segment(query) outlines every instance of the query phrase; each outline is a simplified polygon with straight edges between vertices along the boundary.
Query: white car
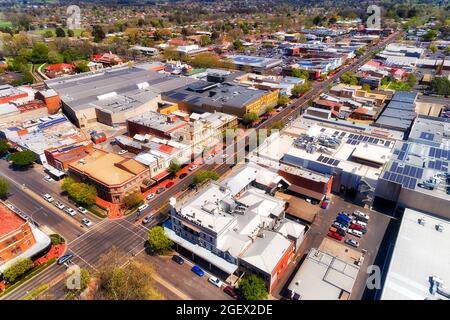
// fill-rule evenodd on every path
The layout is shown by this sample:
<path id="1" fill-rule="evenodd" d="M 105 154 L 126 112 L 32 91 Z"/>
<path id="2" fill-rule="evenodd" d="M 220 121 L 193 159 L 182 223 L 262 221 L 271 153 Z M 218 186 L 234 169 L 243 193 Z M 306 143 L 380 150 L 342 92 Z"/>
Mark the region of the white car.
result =
<path id="1" fill-rule="evenodd" d="M 216 277 L 212 276 L 210 277 L 209 277 L 208 281 L 214 285 L 220 288 L 223 284 L 223 282 Z"/>
<path id="2" fill-rule="evenodd" d="M 77 214 L 75 210 L 71 208 L 67 207 L 68 208 L 64 209 L 65 212 L 72 216 L 75 216 Z"/>
<path id="3" fill-rule="evenodd" d="M 346 238 L 345 243 L 356 248 L 360 247 L 359 246 L 359 242 L 353 239 L 347 239 Z"/>
<path id="4" fill-rule="evenodd" d="M 50 202 L 50 203 L 54 201 L 54 198 L 52 196 L 48 194 L 44 194 L 43 197 L 46 201 Z"/>
<path id="5" fill-rule="evenodd" d="M 92 226 L 92 222 L 88 219 L 87 218 L 83 218 L 81 221 L 82 223 L 88 227 Z"/>
<path id="6" fill-rule="evenodd" d="M 81 206 L 77 208 L 78 211 L 83 214 L 87 214 L 88 210 Z"/>
<path id="7" fill-rule="evenodd" d="M 44 180 L 48 182 L 54 182 L 55 180 L 49 176 L 48 175 L 44 177 Z"/>
<path id="8" fill-rule="evenodd" d="M 56 203 L 55 201 L 55 206 L 59 209 L 63 210 L 65 207 L 65 205 L 59 201 L 57 201 Z"/>
<path id="9" fill-rule="evenodd" d="M 368 215 L 358 210 L 357 210 L 353 212 L 353 215 L 357 217 L 361 218 L 368 221 L 371 218 Z"/>
<path id="10" fill-rule="evenodd" d="M 348 229 L 347 232 L 348 233 L 360 238 L 361 238 L 363 234 L 362 232 L 355 229 Z"/>
<path id="11" fill-rule="evenodd" d="M 146 198 L 148 200 L 150 200 L 154 198 L 155 196 L 155 194 L 154 193 L 150 193 Z"/>
<path id="12" fill-rule="evenodd" d="M 360 225 L 361 227 L 365 227 L 365 228 L 367 227 L 367 223 L 366 223 L 362 221 L 356 220 L 352 220 L 352 224 Z"/>
<path id="13" fill-rule="evenodd" d="M 118 154 L 121 155 L 125 154 L 129 151 L 123 149 L 119 151 Z"/>
<path id="14" fill-rule="evenodd" d="M 189 167 L 189 171 L 193 171 L 197 169 L 198 167 L 198 165 L 191 165 L 193 166 Z"/>
<path id="15" fill-rule="evenodd" d="M 139 206 L 137 210 L 139 212 L 141 212 L 148 208 L 149 206 L 148 204 L 144 204 L 140 206 Z"/>

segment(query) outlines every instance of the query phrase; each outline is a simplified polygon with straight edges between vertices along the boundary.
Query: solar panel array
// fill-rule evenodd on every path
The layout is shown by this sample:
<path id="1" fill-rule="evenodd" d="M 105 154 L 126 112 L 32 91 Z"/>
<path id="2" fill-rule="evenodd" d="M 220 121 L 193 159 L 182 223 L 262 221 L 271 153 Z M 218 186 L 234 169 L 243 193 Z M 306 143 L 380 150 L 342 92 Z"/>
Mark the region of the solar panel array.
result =
<path id="1" fill-rule="evenodd" d="M 446 161 L 437 160 L 433 161 L 429 161 L 428 164 L 428 168 L 429 168 L 441 171 L 447 172 L 448 171 L 449 163 Z"/>
<path id="2" fill-rule="evenodd" d="M 381 142 L 385 145 L 383 146 L 389 147 L 390 145 L 390 141 L 386 141 L 382 139 L 372 137 L 363 135 L 355 134 L 350 134 L 347 139 L 347 143 L 353 145 L 359 145 L 361 142 L 374 144 L 376 145 Z"/>
<path id="3" fill-rule="evenodd" d="M 408 143 L 403 143 L 402 147 L 398 152 L 398 153 L 393 152 L 395 153 L 393 154 L 398 154 L 397 159 L 403 161 L 405 160 L 407 153 L 407 152 L 409 145 Z"/>
<path id="4" fill-rule="evenodd" d="M 341 161 L 337 160 L 321 155 L 317 160 L 318 161 L 328 165 L 337 166 L 340 162 Z"/>
<path id="5" fill-rule="evenodd" d="M 433 141 L 434 137 L 434 134 L 426 132 L 421 132 L 420 134 L 420 138 L 423 139 L 430 141 Z"/>
<path id="6" fill-rule="evenodd" d="M 441 158 L 445 159 L 450 160 L 450 150 L 446 150 L 433 147 L 431 147 L 429 151 L 429 156 L 435 158 Z"/>
<path id="7" fill-rule="evenodd" d="M 393 162 L 389 171 L 384 172 L 383 179 L 401 184 L 402 184 L 404 188 L 414 189 L 417 184 L 417 179 L 422 179 L 423 173 L 423 168 L 420 168 L 408 165 L 401 165 L 397 162 Z"/>

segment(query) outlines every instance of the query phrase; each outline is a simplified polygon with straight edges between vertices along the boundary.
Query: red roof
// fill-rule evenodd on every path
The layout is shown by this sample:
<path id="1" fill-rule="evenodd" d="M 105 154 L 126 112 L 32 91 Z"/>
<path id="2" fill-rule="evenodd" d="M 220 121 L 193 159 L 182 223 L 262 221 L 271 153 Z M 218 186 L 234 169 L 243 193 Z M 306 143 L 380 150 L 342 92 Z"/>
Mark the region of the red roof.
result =
<path id="1" fill-rule="evenodd" d="M 323 99 L 319 99 L 315 101 L 316 104 L 332 107 L 340 106 L 340 103 L 328 100 Z"/>
<path id="2" fill-rule="evenodd" d="M 168 42 L 173 45 L 184 45 L 187 43 L 184 40 L 180 39 L 170 39 Z"/>
<path id="3" fill-rule="evenodd" d="M 362 114 L 366 114 L 368 111 L 369 110 L 363 107 L 360 107 L 356 109 L 352 112 L 355 113 Z"/>
<path id="4" fill-rule="evenodd" d="M 47 71 L 55 71 L 53 72 L 63 71 L 66 69 L 72 70 L 75 68 L 74 65 L 65 63 L 58 63 L 60 64 L 55 64 L 49 65 L 44 69 Z"/>
<path id="5" fill-rule="evenodd" d="M 156 181 L 160 180 L 160 179 L 164 178 L 170 174 L 170 172 L 166 170 L 164 170 L 164 171 L 157 175 L 152 177 L 151 179 L 155 180 Z"/>
<path id="6" fill-rule="evenodd" d="M 2 237 L 11 232 L 17 229 L 23 224 L 26 222 L 4 205 L 0 203 L 0 237 Z"/>
<path id="7" fill-rule="evenodd" d="M 159 150 L 163 152 L 171 154 L 173 152 L 174 148 L 168 145 L 162 144 L 161 146 L 160 144 Z"/>

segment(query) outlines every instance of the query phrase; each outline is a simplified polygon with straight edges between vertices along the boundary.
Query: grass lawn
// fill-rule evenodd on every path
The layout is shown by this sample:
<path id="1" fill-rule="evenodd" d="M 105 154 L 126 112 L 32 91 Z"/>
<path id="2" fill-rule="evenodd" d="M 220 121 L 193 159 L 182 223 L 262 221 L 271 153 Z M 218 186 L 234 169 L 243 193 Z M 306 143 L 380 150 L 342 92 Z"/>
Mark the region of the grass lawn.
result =
<path id="1" fill-rule="evenodd" d="M 42 35 L 44 35 L 45 32 L 50 31 L 53 33 L 53 36 L 56 36 L 55 29 L 56 28 L 49 28 L 45 29 L 40 29 L 31 31 L 35 34 Z M 86 31 L 83 29 L 73 29 L 75 38 L 76 37 L 79 37 L 83 31 Z M 63 29 L 66 33 L 66 35 L 67 35 L 68 28 L 63 28 Z"/>
<path id="2" fill-rule="evenodd" d="M 0 27 L 3 28 L 9 27 L 12 28 L 12 23 L 8 21 L 2 20 L 0 20 Z"/>
<path id="3" fill-rule="evenodd" d="M 389 82 L 389 84 L 382 86 L 380 86 L 384 89 L 389 89 L 397 91 L 411 91 L 411 88 L 408 83 L 404 82 Z"/>

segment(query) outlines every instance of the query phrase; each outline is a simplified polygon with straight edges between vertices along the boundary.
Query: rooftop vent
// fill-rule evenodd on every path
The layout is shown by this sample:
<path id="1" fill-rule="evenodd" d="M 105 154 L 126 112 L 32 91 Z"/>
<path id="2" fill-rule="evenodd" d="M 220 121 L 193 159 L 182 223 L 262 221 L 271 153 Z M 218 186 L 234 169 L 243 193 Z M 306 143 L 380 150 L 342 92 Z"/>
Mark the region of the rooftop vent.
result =
<path id="1" fill-rule="evenodd" d="M 444 228 L 445 227 L 441 224 L 437 224 L 435 227 L 437 231 L 442 232 L 443 232 Z"/>
<path id="2" fill-rule="evenodd" d="M 419 218 L 418 221 L 419 224 L 423 226 L 425 225 L 426 221 L 424 218 Z"/>

